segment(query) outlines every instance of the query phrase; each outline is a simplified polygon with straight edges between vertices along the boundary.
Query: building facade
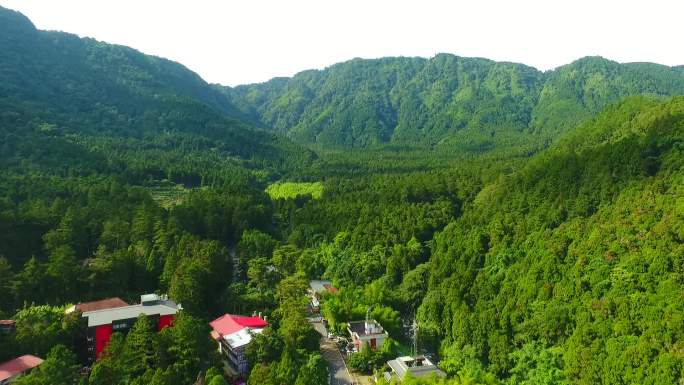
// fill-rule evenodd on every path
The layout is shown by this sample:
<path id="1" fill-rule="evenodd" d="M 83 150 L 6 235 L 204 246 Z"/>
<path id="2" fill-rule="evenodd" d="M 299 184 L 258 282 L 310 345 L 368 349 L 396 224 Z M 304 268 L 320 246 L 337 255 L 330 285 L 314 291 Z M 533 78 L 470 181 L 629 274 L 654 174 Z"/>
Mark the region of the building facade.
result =
<path id="1" fill-rule="evenodd" d="M 154 294 L 141 295 L 141 304 L 114 307 L 83 312 L 82 316 L 88 320 L 86 336 L 85 354 L 88 362 L 92 363 L 96 361 L 104 350 L 114 332 L 127 333 L 133 325 L 140 314 L 146 315 L 155 326 L 157 331 L 172 325 L 174 319 L 181 306 L 170 300 L 165 296 L 161 296 Z"/>

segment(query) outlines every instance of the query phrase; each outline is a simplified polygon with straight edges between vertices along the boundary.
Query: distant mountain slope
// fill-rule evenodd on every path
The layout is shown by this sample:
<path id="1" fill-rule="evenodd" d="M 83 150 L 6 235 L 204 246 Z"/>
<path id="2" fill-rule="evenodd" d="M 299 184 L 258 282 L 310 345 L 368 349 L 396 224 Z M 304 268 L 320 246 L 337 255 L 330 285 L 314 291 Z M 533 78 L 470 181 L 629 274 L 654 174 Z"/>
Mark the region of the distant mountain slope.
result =
<path id="1" fill-rule="evenodd" d="M 141 99 L 150 98 L 161 99 L 173 96 L 181 96 L 198 100 L 223 113 L 238 118 L 242 117 L 238 109 L 232 106 L 221 93 L 210 87 L 198 75 L 179 64 L 169 60 L 143 54 L 129 47 L 108 44 L 88 38 L 83 39 L 68 33 L 40 31 L 35 28 L 28 18 L 17 12 L 0 8 L 0 46 L 2 53 L 0 80 L 3 94 L 11 94 L 18 98 L 30 98 L 71 107 L 75 109 L 87 107 L 83 105 L 95 101 L 101 103 L 115 103 L 128 111 L 135 110 L 135 104 Z"/>
<path id="2" fill-rule="evenodd" d="M 6 167 L 19 164 L 31 168 L 42 168 L 50 166 L 91 168 L 99 163 L 100 172 L 105 164 L 131 168 L 132 158 L 138 157 L 140 167 L 149 169 L 136 171 L 138 179 L 169 176 L 169 167 L 180 167 L 181 160 L 190 158 L 197 163 L 199 158 L 213 157 L 240 166 L 249 163 L 257 167 L 277 167 L 312 157 L 311 153 L 272 133 L 255 129 L 247 117 L 221 93 L 202 80 L 198 75 L 179 64 L 168 60 L 143 54 L 133 49 L 81 38 L 67 33 L 40 31 L 22 14 L 0 7 L 0 135 L 4 137 L 0 160 Z M 207 163 L 191 173 L 210 172 Z M 101 161 L 83 162 L 94 157 Z M 190 179 L 199 180 L 200 174 Z"/>
<path id="3" fill-rule="evenodd" d="M 602 110 L 606 106 L 628 96 L 644 94 L 667 96 L 684 95 L 684 67 L 671 67 L 650 63 L 630 63 L 622 64 L 598 57 L 586 57 L 548 73 L 548 77 L 540 94 L 538 103 L 535 107 L 531 129 L 560 133 Z"/>
<path id="4" fill-rule="evenodd" d="M 621 64 L 598 57 L 588 57 L 548 72 L 541 72 L 526 65 L 440 54 L 430 59 L 412 58 L 355 59 L 320 70 L 305 71 L 290 78 L 277 78 L 265 83 L 223 89 L 233 102 L 264 125 L 304 143 L 314 143 L 326 147 L 364 147 L 387 142 L 460 145 L 467 142 L 475 149 L 526 138 L 529 133 L 554 137 L 608 105 L 630 95 L 647 94 L 668 96 L 684 94 L 684 70 L 648 63 Z"/>

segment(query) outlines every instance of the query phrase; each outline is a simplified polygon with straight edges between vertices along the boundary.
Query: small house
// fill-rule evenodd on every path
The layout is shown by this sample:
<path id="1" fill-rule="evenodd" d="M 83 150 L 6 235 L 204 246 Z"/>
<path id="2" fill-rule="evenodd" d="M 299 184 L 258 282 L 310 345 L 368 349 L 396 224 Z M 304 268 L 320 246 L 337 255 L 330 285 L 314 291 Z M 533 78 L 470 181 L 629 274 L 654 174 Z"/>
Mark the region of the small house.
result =
<path id="1" fill-rule="evenodd" d="M 44 361 L 40 358 L 32 355 L 24 355 L 0 364 L 0 385 L 5 385 L 12 382 L 22 375 L 28 372 L 39 365 Z"/>
<path id="2" fill-rule="evenodd" d="M 434 376 L 443 378 L 446 377 L 446 373 L 441 370 L 426 357 L 422 356 L 411 357 L 409 356 L 404 356 L 387 362 L 392 372 L 386 372 L 384 377 L 388 380 L 395 377 L 400 383 L 404 379 L 408 372 L 414 377 L 427 377 Z"/>
<path id="3" fill-rule="evenodd" d="M 338 293 L 338 289 L 332 285 L 332 281 L 322 280 L 312 280 L 309 287 L 308 292 L 310 299 L 310 305 L 313 312 L 318 313 L 320 310 L 320 302 L 321 296 L 325 293 L 331 293 L 335 294 Z"/>
<path id="4" fill-rule="evenodd" d="M 364 321 L 356 321 L 348 323 L 348 331 L 358 352 L 367 343 L 370 348 L 374 350 L 381 347 L 384 342 L 388 337 L 388 334 L 378 322 L 373 319 L 367 319 Z"/>

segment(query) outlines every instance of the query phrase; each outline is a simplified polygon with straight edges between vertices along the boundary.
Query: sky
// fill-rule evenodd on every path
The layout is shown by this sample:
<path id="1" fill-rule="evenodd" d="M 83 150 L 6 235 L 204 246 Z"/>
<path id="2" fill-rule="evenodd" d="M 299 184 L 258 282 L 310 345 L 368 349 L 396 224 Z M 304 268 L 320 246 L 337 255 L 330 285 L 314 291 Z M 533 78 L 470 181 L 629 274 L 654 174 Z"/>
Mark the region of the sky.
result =
<path id="1" fill-rule="evenodd" d="M 682 48 L 684 4 L 683 0 L 573 0 L 569 1 L 553 0 L 418 0 L 414 1 L 392 0 L 213 0 L 109 0 L 0 0 L 0 5 L 23 12 L 39 29 L 58 30 L 135 48 L 143 52 L 177 61 L 198 73 L 207 81 L 231 86 L 265 81 L 277 76 L 289 76 L 306 69 L 321 68 L 357 57 L 412 56 L 430 57 L 442 52 L 524 63 L 542 70 L 548 70 L 585 56 L 598 55 L 621 62 L 647 61 L 670 65 L 684 65 L 684 52 Z"/>

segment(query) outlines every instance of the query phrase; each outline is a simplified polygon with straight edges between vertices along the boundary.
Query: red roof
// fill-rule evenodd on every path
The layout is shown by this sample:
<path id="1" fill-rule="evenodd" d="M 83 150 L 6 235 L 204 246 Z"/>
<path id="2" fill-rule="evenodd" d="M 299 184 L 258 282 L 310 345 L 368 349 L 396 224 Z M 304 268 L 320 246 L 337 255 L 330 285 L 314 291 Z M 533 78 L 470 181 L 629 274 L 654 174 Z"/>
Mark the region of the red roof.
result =
<path id="1" fill-rule="evenodd" d="M 324 288 L 331 293 L 335 294 L 338 293 L 338 289 L 335 287 L 329 284 L 323 284 Z"/>
<path id="2" fill-rule="evenodd" d="M 82 303 L 75 305 L 73 310 L 78 310 L 83 313 L 92 311 L 108 309 L 129 306 L 129 304 L 117 297 L 102 300 L 94 301 L 90 302 Z"/>
<path id="3" fill-rule="evenodd" d="M 263 328 L 269 325 L 268 323 L 260 317 L 250 317 L 226 314 L 223 316 L 218 318 L 210 323 L 210 325 L 215 332 L 222 336 L 225 336 L 236 332 L 246 328 Z"/>
<path id="4" fill-rule="evenodd" d="M 15 321 L 13 320 L 0 320 L 0 326 L 13 326 L 15 325 Z"/>
<path id="5" fill-rule="evenodd" d="M 1 364 L 0 365 L 0 381 L 3 381 L 7 379 L 11 378 L 28 370 L 40 365 L 43 361 L 42 359 L 32 355 L 25 355 L 20 357 L 19 357 Z"/>

